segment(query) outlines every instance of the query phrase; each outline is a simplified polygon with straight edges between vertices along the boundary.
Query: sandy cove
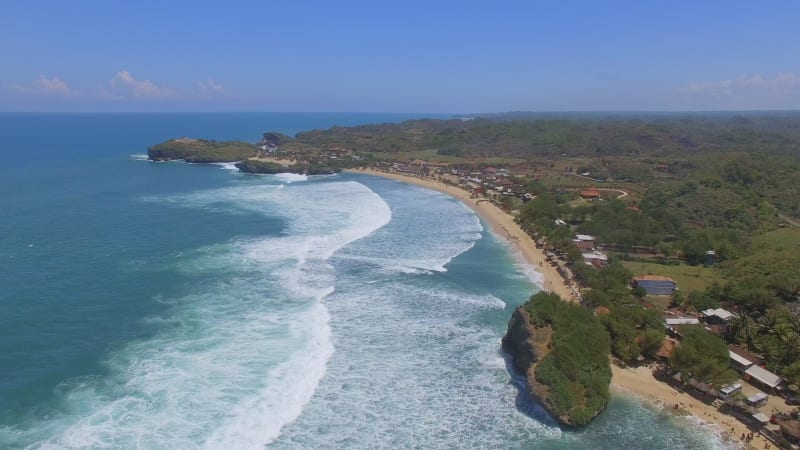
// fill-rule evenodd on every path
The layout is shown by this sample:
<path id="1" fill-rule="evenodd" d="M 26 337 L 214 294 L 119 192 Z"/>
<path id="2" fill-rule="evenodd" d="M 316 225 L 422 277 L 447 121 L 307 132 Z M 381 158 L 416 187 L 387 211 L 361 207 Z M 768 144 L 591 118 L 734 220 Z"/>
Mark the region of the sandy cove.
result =
<path id="1" fill-rule="evenodd" d="M 754 432 L 752 442 L 746 443 L 739 438 L 751 432 L 747 426 L 732 416 L 723 413 L 711 406 L 654 378 L 652 368 L 644 366 L 623 368 L 612 363 L 612 388 L 619 392 L 632 394 L 652 404 L 670 411 L 678 415 L 691 415 L 703 422 L 714 425 L 719 428 L 722 436 L 728 443 L 746 448 L 763 449 L 769 441 L 759 434 Z"/>
<path id="2" fill-rule="evenodd" d="M 761 450 L 768 441 L 759 435 L 754 433 L 754 439 L 747 445 L 739 437 L 750 432 L 746 425 L 685 393 L 679 391 L 653 377 L 649 367 L 622 368 L 612 363 L 612 388 L 618 392 L 631 394 L 648 402 L 657 407 L 661 407 L 679 415 L 691 415 L 706 423 L 715 425 L 730 444 Z M 564 279 L 547 261 L 543 251 L 535 246 L 533 239 L 516 224 L 512 216 L 485 199 L 471 198 L 469 192 L 461 188 L 427 178 L 423 178 L 391 172 L 383 172 L 372 169 L 348 170 L 348 171 L 398 180 L 437 191 L 454 197 L 472 209 L 491 226 L 494 232 L 507 240 L 529 265 L 543 275 L 542 290 L 556 293 L 565 299 L 576 300 L 573 292 Z"/>
<path id="3" fill-rule="evenodd" d="M 384 172 L 371 169 L 349 170 L 348 172 L 365 174 L 398 180 L 430 189 L 449 195 L 457 199 L 472 209 L 486 222 L 491 226 L 493 231 L 511 244 L 524 260 L 543 276 L 541 288 L 546 291 L 556 293 L 564 299 L 575 300 L 574 294 L 562 276 L 548 263 L 543 251 L 537 248 L 532 238 L 515 223 L 513 217 L 486 199 L 478 198 L 471 198 L 469 192 L 461 188 L 427 178 L 422 178 L 390 172 Z"/>

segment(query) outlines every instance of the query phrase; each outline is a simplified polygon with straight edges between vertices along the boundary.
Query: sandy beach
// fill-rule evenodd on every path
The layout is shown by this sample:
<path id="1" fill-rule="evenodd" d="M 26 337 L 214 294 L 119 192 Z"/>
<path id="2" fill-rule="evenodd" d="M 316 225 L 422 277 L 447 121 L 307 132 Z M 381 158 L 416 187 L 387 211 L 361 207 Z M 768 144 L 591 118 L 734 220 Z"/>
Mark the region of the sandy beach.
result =
<path id="1" fill-rule="evenodd" d="M 751 432 L 747 426 L 732 416 L 719 412 L 716 408 L 701 401 L 684 392 L 679 391 L 653 377 L 651 368 L 646 366 L 623 368 L 612 363 L 612 388 L 619 392 L 632 394 L 659 407 L 670 410 L 677 415 L 691 415 L 703 422 L 714 425 L 719 429 L 723 437 L 733 445 L 742 446 L 746 448 L 764 449 L 768 441 L 756 432 L 752 441 L 746 444 L 740 437 Z"/>
<path id="2" fill-rule="evenodd" d="M 653 377 L 651 367 L 623 368 L 612 364 L 612 388 L 618 392 L 632 394 L 658 407 L 662 407 L 678 415 L 690 415 L 719 429 L 720 434 L 734 446 L 762 449 L 768 441 L 758 434 L 754 434 L 754 439 L 747 445 L 739 438 L 751 432 L 746 425 L 685 393 L 679 391 Z M 456 198 L 472 209 L 515 249 L 522 258 L 544 276 L 541 287 L 545 291 L 553 292 L 573 302 L 576 298 L 564 279 L 547 261 L 543 251 L 536 247 L 533 239 L 515 223 L 512 216 L 485 199 L 470 198 L 470 193 L 463 189 L 428 178 L 423 178 L 391 172 L 384 172 L 370 169 L 348 171 L 393 179 L 435 190 Z"/>
<path id="3" fill-rule="evenodd" d="M 573 301 L 577 299 L 572 290 L 561 275 L 548 262 L 543 251 L 536 246 L 532 238 L 516 224 L 513 217 L 495 205 L 485 199 L 477 198 L 470 198 L 470 193 L 463 189 L 428 178 L 422 178 L 390 172 L 384 172 L 371 169 L 351 170 L 352 173 L 360 173 L 394 179 L 441 192 L 454 197 L 475 211 L 486 222 L 490 225 L 495 233 L 502 237 L 515 249 L 525 262 L 529 264 L 544 277 L 540 287 L 544 290 L 555 293 L 567 300 Z"/>

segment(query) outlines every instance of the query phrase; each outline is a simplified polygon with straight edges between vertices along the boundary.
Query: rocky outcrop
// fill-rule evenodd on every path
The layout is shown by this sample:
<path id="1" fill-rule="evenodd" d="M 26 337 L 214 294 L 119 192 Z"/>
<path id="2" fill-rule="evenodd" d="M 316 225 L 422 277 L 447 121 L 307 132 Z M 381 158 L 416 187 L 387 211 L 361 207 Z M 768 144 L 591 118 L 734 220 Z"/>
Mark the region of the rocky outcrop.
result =
<path id="1" fill-rule="evenodd" d="M 537 365 L 550 353 L 554 331 L 551 325 L 536 326 L 532 321 L 530 313 L 520 306 L 515 310 L 509 323 L 508 330 L 502 341 L 503 349 L 511 358 L 514 369 L 525 376 L 526 383 L 525 387 L 527 395 L 538 402 L 562 427 L 579 427 L 587 424 L 604 410 L 604 406 L 588 412 L 584 410 L 580 413 L 572 414 L 577 409 L 567 406 L 557 407 L 551 395 L 551 386 L 536 379 L 536 373 Z M 578 399 L 578 403 L 582 403 L 582 399 Z"/>
<path id="2" fill-rule="evenodd" d="M 540 404 L 563 426 L 576 426 L 569 417 L 557 414 L 550 400 L 550 391 L 549 387 L 537 381 L 535 375 L 536 366 L 548 353 L 548 348 L 553 332 L 552 328 L 548 326 L 538 328 L 533 324 L 529 313 L 524 308 L 520 307 L 515 310 L 509 323 L 508 330 L 502 341 L 503 349 L 511 356 L 514 369 L 525 376 L 526 384 L 526 391 L 529 397 L 534 399 Z"/>
<path id="3" fill-rule="evenodd" d="M 519 373 L 527 375 L 528 371 L 538 358 L 536 347 L 534 343 L 534 337 L 536 330 L 531 321 L 529 313 L 522 308 L 517 308 L 512 315 L 506 335 L 502 339 L 503 350 L 512 357 L 512 362 L 515 369 Z"/>
<path id="4" fill-rule="evenodd" d="M 264 174 L 291 173 L 309 175 L 324 175 L 336 173 L 341 169 L 322 166 L 299 164 L 285 166 L 269 161 L 265 161 L 254 159 L 249 159 L 236 163 L 235 166 L 242 172 L 249 173 Z"/>

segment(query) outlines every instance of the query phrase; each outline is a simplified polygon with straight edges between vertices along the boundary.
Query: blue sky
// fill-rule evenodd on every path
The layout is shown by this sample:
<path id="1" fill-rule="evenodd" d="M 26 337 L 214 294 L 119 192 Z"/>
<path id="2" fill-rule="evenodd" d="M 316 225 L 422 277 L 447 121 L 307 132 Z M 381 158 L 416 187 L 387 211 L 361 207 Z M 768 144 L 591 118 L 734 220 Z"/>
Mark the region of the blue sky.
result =
<path id="1" fill-rule="evenodd" d="M 413 1 L 393 2 L 370 1 L 152 2 L 87 1 L 77 2 L 29 0 L 3 3 L 0 19 L 0 111 L 265 111 L 468 112 L 596 110 L 711 110 L 800 109 L 800 1 L 524 1 L 486 2 Z"/>

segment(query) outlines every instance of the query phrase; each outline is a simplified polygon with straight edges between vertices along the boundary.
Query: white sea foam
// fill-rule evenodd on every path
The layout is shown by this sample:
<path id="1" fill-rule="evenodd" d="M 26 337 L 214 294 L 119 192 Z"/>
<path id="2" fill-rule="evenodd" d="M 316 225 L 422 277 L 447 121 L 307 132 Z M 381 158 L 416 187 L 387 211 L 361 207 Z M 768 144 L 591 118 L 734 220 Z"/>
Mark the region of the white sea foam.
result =
<path id="1" fill-rule="evenodd" d="M 146 154 L 132 154 L 128 156 L 134 160 L 148 160 L 148 155 Z"/>
<path id="2" fill-rule="evenodd" d="M 478 218 L 473 211 L 441 193 L 417 188 L 410 188 L 414 195 L 407 195 L 409 191 L 401 191 L 399 195 L 389 193 L 387 199 L 393 203 L 393 219 L 404 228 L 393 232 L 380 230 L 366 243 L 357 244 L 340 253 L 339 257 L 379 266 L 386 272 L 397 272 L 409 274 L 431 274 L 435 272 L 446 272 L 446 266 L 457 256 L 471 249 L 481 237 L 482 227 Z M 426 205 L 437 205 L 433 208 L 426 208 Z"/>
<path id="3" fill-rule="evenodd" d="M 223 162 L 221 163 L 214 163 L 214 164 L 219 166 L 223 169 L 228 170 L 239 170 L 236 166 L 236 162 Z"/>
<path id="4" fill-rule="evenodd" d="M 309 180 L 307 175 L 291 173 L 280 173 L 275 175 L 277 179 L 285 183 L 300 182 Z"/>
<path id="5" fill-rule="evenodd" d="M 188 274 L 209 274 L 210 283 L 199 285 L 184 297 L 162 299 L 171 310 L 168 316 L 151 318 L 161 331 L 152 339 L 127 345 L 113 352 L 107 364 L 112 381 L 65 388 L 65 404 L 76 414 L 50 421 L 47 426 L 59 432 L 36 432 L 50 437 L 31 446 L 35 448 L 259 448 L 278 437 L 283 426 L 296 419 L 312 396 L 334 351 L 327 308 L 322 300 L 334 291 L 335 271 L 327 261 L 340 247 L 366 236 L 388 223 L 392 214 L 384 201 L 360 183 L 344 182 L 293 186 L 279 191 L 272 185 L 246 185 L 189 195 L 147 199 L 195 208 L 216 208 L 223 202 L 236 209 L 282 216 L 289 224 L 283 236 L 235 241 L 189 252 L 174 263 Z M 222 267 L 228 275 L 222 279 L 214 277 Z"/>

